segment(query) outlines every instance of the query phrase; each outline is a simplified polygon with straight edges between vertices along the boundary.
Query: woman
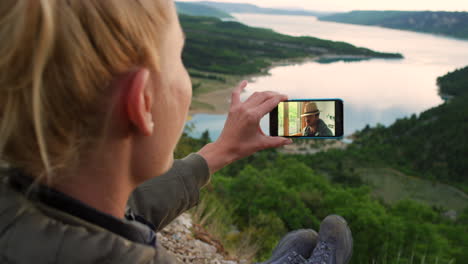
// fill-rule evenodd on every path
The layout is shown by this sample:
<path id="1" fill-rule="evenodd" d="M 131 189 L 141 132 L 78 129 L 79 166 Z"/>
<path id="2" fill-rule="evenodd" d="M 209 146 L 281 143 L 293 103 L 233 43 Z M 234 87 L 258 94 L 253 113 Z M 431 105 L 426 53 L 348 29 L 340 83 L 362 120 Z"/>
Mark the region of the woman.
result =
<path id="1" fill-rule="evenodd" d="M 159 230 L 184 211 L 197 204 L 200 188 L 208 182 L 211 174 L 232 162 L 262 149 L 280 146 L 291 143 L 290 139 L 267 137 L 260 129 L 258 120 L 287 97 L 273 92 L 256 93 L 242 103 L 238 97 L 246 85 L 245 81 L 233 91 L 230 112 L 223 132 L 218 140 L 180 161 L 173 161 L 173 152 L 183 129 L 191 99 L 191 81 L 181 61 L 184 39 L 172 0 L 5 0 L 0 7 L 0 131 L 0 158 L 6 165 L 2 173 L 0 205 L 0 257 L 2 263 L 169 263 L 173 261 L 155 240 L 154 230 Z"/>

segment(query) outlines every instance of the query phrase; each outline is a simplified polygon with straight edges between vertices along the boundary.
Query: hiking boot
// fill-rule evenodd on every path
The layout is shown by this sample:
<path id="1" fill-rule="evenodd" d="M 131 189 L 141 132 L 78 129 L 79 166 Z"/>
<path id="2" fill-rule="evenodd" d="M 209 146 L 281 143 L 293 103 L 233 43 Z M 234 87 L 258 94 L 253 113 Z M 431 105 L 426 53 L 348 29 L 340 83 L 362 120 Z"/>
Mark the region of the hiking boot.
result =
<path id="1" fill-rule="evenodd" d="M 353 242 L 351 232 L 345 220 L 341 216 L 335 215 L 331 215 L 326 217 L 321 224 L 319 234 L 319 240 L 313 252 L 311 257 L 307 260 L 307 264 L 347 264 L 351 258 L 352 254 Z"/>
<path id="2" fill-rule="evenodd" d="M 271 258 L 265 262 L 259 263 L 257 264 L 301 264 L 305 263 L 307 258 L 309 258 L 317 243 L 318 237 L 317 233 L 313 230 L 308 229 L 306 230 L 299 230 L 288 233 L 285 237 L 282 238 L 276 247 L 273 251 Z"/>

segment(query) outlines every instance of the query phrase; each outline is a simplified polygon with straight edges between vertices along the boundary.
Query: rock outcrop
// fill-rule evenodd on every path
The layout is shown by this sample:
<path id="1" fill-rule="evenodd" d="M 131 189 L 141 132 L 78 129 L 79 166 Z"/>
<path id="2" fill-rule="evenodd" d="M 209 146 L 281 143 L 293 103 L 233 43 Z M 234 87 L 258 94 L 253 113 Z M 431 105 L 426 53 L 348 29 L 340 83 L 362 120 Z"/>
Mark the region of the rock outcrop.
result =
<path id="1" fill-rule="evenodd" d="M 221 243 L 210 235 L 204 228 L 199 225 L 192 223 L 192 219 L 190 214 L 184 213 L 175 220 L 158 234 L 158 241 L 162 246 L 175 255 L 177 259 L 183 263 L 210 264 L 239 264 L 245 262 L 229 256 Z"/>

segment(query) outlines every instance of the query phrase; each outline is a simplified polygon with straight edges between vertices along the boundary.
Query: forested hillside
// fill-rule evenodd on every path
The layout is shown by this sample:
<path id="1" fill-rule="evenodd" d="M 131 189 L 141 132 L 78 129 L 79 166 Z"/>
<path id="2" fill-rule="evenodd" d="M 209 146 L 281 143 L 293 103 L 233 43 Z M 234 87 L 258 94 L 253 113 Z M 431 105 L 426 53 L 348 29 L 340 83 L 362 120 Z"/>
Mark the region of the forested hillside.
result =
<path id="1" fill-rule="evenodd" d="M 452 96 L 459 96 L 463 95 L 468 94 L 468 66 L 462 69 L 458 69 L 448 74 L 438 78 L 437 82 L 440 89 L 440 94 Z"/>
<path id="2" fill-rule="evenodd" d="M 186 45 L 183 56 L 184 62 L 188 68 L 207 72 L 243 75 L 257 73 L 271 65 L 272 61 L 277 60 L 320 56 L 325 54 L 348 55 L 354 55 L 366 58 L 402 58 L 402 54 L 384 53 L 377 52 L 364 48 L 356 47 L 348 43 L 331 41 L 310 37 L 294 37 L 277 33 L 269 29 L 255 28 L 233 21 L 222 21 L 216 18 L 200 17 L 181 15 L 180 19 L 187 38 Z"/>
<path id="3" fill-rule="evenodd" d="M 279 239 L 289 231 L 304 228 L 318 229 L 320 221 L 329 214 L 340 214 L 346 218 L 353 232 L 354 242 L 354 251 L 351 263 L 428 263 L 463 263 L 468 257 L 464 247 L 468 242 L 466 227 L 468 223 L 468 209 L 460 213 L 455 221 L 444 216 L 444 210 L 440 208 L 433 208 L 424 204 L 409 200 L 404 200 L 391 205 L 375 199 L 371 192 L 371 188 L 362 183 L 349 184 L 331 181 L 295 157 L 281 154 L 275 151 L 264 151 L 253 156 L 233 164 L 214 175 L 211 185 L 204 190 L 202 197 L 202 204 L 204 212 L 201 216 L 206 227 L 221 240 L 228 251 L 241 253 L 248 243 L 251 248 L 257 248 L 256 260 L 267 259 Z M 179 147 L 185 151 L 178 150 L 179 158 L 192 150 L 186 144 L 190 142 L 197 146 L 192 151 L 203 145 L 201 141 L 185 138 Z"/>
<path id="4" fill-rule="evenodd" d="M 378 26 L 406 30 L 437 34 L 455 37 L 458 38 L 468 39 L 468 12 L 442 12 L 420 11 L 351 11 L 353 12 L 335 14 L 327 16 L 320 17 L 320 20 L 343 23 Z"/>
<path id="5" fill-rule="evenodd" d="M 367 128 L 357 134 L 356 139 L 346 150 L 334 150 L 313 155 L 286 155 L 274 150 L 264 151 L 230 165 L 213 176 L 212 184 L 203 192 L 204 224 L 224 242 L 227 248 L 235 251 L 250 243 L 258 249 L 257 260 L 268 259 L 272 249 L 280 238 L 289 231 L 301 228 L 311 228 L 318 229 L 320 221 L 329 214 L 338 213 L 346 218 L 352 230 L 354 239 L 354 251 L 351 263 L 440 263 L 463 264 L 468 258 L 468 253 L 465 248 L 468 243 L 468 209 L 457 212 L 454 218 L 446 214 L 447 209 L 405 199 L 390 204 L 372 195 L 372 189 L 359 176 L 359 167 L 385 167 L 397 169 L 421 177 L 450 182 L 458 187 L 466 185 L 466 162 L 468 143 L 466 138 L 468 115 L 466 101 L 466 81 L 465 68 L 438 79 L 441 90 L 456 95 L 451 101 L 413 117 L 399 120 L 389 127 Z M 206 132 L 204 138 L 197 140 L 184 136 L 178 149 L 177 156 L 181 157 L 197 149 L 210 140 Z"/>
<path id="6" fill-rule="evenodd" d="M 468 136 L 468 103 L 468 67 L 447 74 L 437 80 L 442 93 L 454 96 L 451 100 L 441 105 L 425 111 L 418 116 L 414 115 L 408 118 L 398 120 L 392 125 L 388 127 L 379 126 L 372 128 L 368 127 L 357 134 L 354 143 L 346 153 L 342 153 L 340 160 L 351 162 L 355 164 L 368 164 L 374 166 L 389 166 L 398 169 L 411 175 L 415 175 L 427 179 L 448 183 L 458 187 L 468 193 Z"/>

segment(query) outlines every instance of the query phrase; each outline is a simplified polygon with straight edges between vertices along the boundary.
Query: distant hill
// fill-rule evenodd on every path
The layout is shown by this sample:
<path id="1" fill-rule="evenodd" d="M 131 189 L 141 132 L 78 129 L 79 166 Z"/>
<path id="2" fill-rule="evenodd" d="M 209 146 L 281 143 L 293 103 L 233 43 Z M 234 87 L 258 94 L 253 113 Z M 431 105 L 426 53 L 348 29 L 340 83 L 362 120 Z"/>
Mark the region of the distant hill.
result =
<path id="1" fill-rule="evenodd" d="M 264 14 L 285 15 L 289 15 L 312 16 L 316 16 L 318 17 L 332 14 L 333 13 L 322 12 L 306 11 L 308 10 L 283 9 L 263 8 L 252 4 L 238 3 L 213 2 L 209 1 L 202 1 L 197 3 L 199 3 L 213 7 L 224 11 L 228 13 L 251 13 Z"/>
<path id="2" fill-rule="evenodd" d="M 338 42 L 309 37 L 296 37 L 280 34 L 268 29 L 251 27 L 234 21 L 224 21 L 213 17 L 200 17 L 181 15 L 179 19 L 187 37 L 183 56 L 184 62 L 188 68 L 206 72 L 237 75 L 245 75 L 261 73 L 263 69 L 271 66 L 272 61 L 278 60 L 321 56 L 326 55 L 351 55 L 361 58 L 383 58 L 400 59 L 403 55 L 396 53 L 383 53 L 359 47 L 343 42 Z"/>
<path id="3" fill-rule="evenodd" d="M 178 2 L 176 2 L 176 5 L 178 13 L 181 14 L 189 15 L 194 16 L 205 16 L 223 18 L 232 18 L 232 16 L 225 12 L 213 7 L 206 5 L 198 3 Z"/>
<path id="4" fill-rule="evenodd" d="M 468 12 L 442 12 L 420 11 L 352 11 L 352 12 L 329 15 L 320 17 L 320 20 L 337 22 L 342 23 L 378 26 L 396 29 L 406 30 L 443 35 L 448 36 L 465 39 L 468 39 Z"/>

